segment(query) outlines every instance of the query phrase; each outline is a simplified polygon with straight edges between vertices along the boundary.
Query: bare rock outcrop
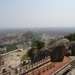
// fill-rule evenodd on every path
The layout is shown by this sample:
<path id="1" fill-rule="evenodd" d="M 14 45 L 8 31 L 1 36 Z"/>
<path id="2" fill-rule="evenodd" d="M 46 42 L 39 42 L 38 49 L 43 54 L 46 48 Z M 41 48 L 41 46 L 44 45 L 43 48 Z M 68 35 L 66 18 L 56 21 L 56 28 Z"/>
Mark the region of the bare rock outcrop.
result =
<path id="1" fill-rule="evenodd" d="M 74 41 L 70 43 L 70 45 L 69 49 L 72 51 L 72 55 L 75 55 L 75 41 Z"/>
<path id="2" fill-rule="evenodd" d="M 37 55 L 32 62 L 33 63 L 34 63 L 48 56 L 50 56 L 50 50 L 49 52 L 48 48 L 45 47 L 40 50 L 39 51 Z"/>
<path id="3" fill-rule="evenodd" d="M 64 39 L 59 40 L 53 44 L 48 46 L 49 47 L 45 47 L 40 50 L 37 55 L 34 59 L 33 62 L 35 62 L 47 56 L 50 56 L 51 57 L 51 61 L 54 62 L 58 61 L 62 61 L 68 50 L 70 43 L 68 39 L 64 38 Z"/>
<path id="4" fill-rule="evenodd" d="M 53 62 L 58 61 L 62 61 L 68 50 L 70 43 L 68 39 L 64 38 L 64 39 L 59 40 L 52 45 L 51 56 L 51 61 Z"/>
<path id="5" fill-rule="evenodd" d="M 71 56 L 72 54 L 72 50 L 68 50 L 66 54 L 66 56 Z"/>

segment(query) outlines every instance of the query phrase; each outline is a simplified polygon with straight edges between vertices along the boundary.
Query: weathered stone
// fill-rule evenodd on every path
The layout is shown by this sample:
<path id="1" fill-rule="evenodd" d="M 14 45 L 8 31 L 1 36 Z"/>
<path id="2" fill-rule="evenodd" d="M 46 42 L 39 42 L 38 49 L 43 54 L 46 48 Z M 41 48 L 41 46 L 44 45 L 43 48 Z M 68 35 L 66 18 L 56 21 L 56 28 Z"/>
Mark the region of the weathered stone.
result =
<path id="1" fill-rule="evenodd" d="M 66 56 L 68 56 L 72 55 L 72 51 L 70 50 L 68 50 L 66 54 Z"/>
<path id="2" fill-rule="evenodd" d="M 75 69 L 74 69 L 67 74 L 69 75 L 75 75 Z"/>
<path id="3" fill-rule="evenodd" d="M 64 38 L 64 39 L 59 40 L 53 44 L 48 46 L 49 47 L 45 47 L 40 50 L 37 55 L 33 61 L 34 62 L 39 61 L 41 59 L 45 58 L 46 56 L 50 56 L 51 58 L 52 63 L 53 62 L 58 61 L 62 61 L 68 50 L 70 43 L 68 39 Z"/>
<path id="4" fill-rule="evenodd" d="M 46 48 L 42 48 L 38 53 L 37 55 L 32 62 L 33 63 L 43 59 L 49 55 L 50 57 L 50 52 L 47 47 L 47 50 Z"/>
<path id="5" fill-rule="evenodd" d="M 72 42 L 71 43 L 69 48 L 72 52 L 72 55 L 75 55 L 75 41 L 74 41 Z"/>
<path id="6" fill-rule="evenodd" d="M 64 38 L 64 39 L 59 40 L 52 45 L 51 56 L 50 54 L 51 58 L 52 63 L 53 62 L 58 61 L 62 61 L 68 50 L 70 43 L 68 39 Z"/>

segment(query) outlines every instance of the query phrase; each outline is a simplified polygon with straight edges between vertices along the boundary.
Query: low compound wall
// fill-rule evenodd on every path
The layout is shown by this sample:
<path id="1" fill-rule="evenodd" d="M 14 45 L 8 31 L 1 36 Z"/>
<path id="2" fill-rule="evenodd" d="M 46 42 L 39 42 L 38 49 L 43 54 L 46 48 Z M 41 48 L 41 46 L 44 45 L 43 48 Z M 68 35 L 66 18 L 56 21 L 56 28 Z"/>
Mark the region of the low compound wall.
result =
<path id="1" fill-rule="evenodd" d="M 3 58 L 8 56 L 12 53 L 14 53 L 18 51 L 20 49 L 16 49 L 18 50 L 15 50 L 2 54 L 1 55 Z"/>
<path id="2" fill-rule="evenodd" d="M 7 73 L 0 74 L 1 75 L 11 75 L 11 73 L 9 72 L 5 72 Z"/>
<path id="3" fill-rule="evenodd" d="M 48 57 L 45 57 L 45 59 L 43 59 L 31 65 L 27 65 L 22 67 L 17 67 L 17 69 L 13 71 L 15 72 L 15 75 L 26 75 L 27 74 L 27 75 L 38 75 L 39 74 L 40 75 L 42 72 L 45 72 L 47 70 L 51 68 L 54 67 L 52 66 L 50 61 L 51 61 L 49 56 Z M 13 75 L 9 72 L 8 73 L 5 73 L 0 75 Z M 48 63 L 48 64 L 47 63 Z M 47 65 L 46 64 L 47 64 Z"/>

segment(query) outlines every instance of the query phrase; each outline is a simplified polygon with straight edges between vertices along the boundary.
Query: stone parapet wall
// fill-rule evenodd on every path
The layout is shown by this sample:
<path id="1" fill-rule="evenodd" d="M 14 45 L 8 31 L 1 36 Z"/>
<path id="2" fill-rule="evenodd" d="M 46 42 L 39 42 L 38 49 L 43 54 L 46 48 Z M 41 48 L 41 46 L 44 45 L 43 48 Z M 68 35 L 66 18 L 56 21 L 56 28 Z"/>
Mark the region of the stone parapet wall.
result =
<path id="1" fill-rule="evenodd" d="M 0 74 L 1 75 L 11 75 L 11 73 L 9 72 L 5 72 L 7 73 Z"/>
<path id="2" fill-rule="evenodd" d="M 27 73 L 43 65 L 51 61 L 49 56 L 47 57 L 44 58 L 46 59 L 43 59 L 37 62 L 30 65 L 25 66 L 20 68 L 19 66 L 19 69 L 20 70 L 19 73 L 21 75 L 24 73 Z"/>
<path id="3" fill-rule="evenodd" d="M 14 71 L 15 73 L 15 75 L 25 75 L 26 74 L 31 75 L 32 72 L 34 74 L 32 75 L 37 75 L 39 72 L 40 70 L 40 74 L 41 73 L 51 68 L 52 66 L 51 67 L 51 62 L 49 61 L 51 61 L 49 56 L 47 57 L 44 58 L 46 59 L 43 59 L 35 63 L 21 67 L 16 67 L 18 68 Z M 12 75 L 9 71 L 7 74 L 7 72 L 3 74 L 0 74 L 1 75 Z M 48 63 L 50 64 L 47 64 Z M 45 65 L 46 64 L 48 65 Z M 44 67 L 41 67 L 42 66 Z"/>
<path id="4" fill-rule="evenodd" d="M 31 71 L 27 73 L 19 74 L 20 75 L 26 75 L 24 74 L 31 75 L 40 75 L 44 72 L 52 68 L 51 63 L 46 64 L 48 65 L 44 65 L 34 69 L 35 70 L 31 70 Z"/>
<path id="5" fill-rule="evenodd" d="M 20 49 L 16 49 L 18 50 L 14 50 L 3 54 L 0 55 L 4 57 L 8 56 L 12 53 L 14 53 L 18 51 Z"/>

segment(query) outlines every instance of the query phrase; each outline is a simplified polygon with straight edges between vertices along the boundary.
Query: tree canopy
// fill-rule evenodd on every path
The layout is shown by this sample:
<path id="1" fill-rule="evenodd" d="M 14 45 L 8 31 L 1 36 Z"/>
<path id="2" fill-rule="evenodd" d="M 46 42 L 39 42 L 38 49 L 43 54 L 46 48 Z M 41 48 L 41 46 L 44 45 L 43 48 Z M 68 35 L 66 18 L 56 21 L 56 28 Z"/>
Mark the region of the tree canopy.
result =
<path id="1" fill-rule="evenodd" d="M 0 54 L 6 53 L 14 50 L 17 49 L 16 44 L 14 43 L 12 44 L 5 45 L 7 44 L 1 45 L 0 43 L 0 48 L 6 47 L 7 49 L 7 51 L 1 50 L 0 49 Z"/>
<path id="2" fill-rule="evenodd" d="M 70 41 L 75 41 L 75 33 L 72 33 L 67 36 L 64 36 L 64 38 L 66 38 Z"/>
<path id="3" fill-rule="evenodd" d="M 26 60 L 31 59 L 31 62 L 33 60 L 35 56 L 34 49 L 32 48 L 28 50 L 27 53 L 24 54 L 21 58 L 21 60 Z"/>
<path id="4" fill-rule="evenodd" d="M 24 60 L 26 60 L 30 59 L 27 53 L 25 53 L 21 58 L 22 62 Z"/>
<path id="5" fill-rule="evenodd" d="M 31 49 L 28 50 L 27 53 L 24 54 L 21 58 L 21 60 L 24 60 L 31 59 L 31 62 L 33 60 L 37 52 L 36 51 L 34 48 L 34 46 L 36 46 L 38 50 L 38 51 L 45 46 L 45 43 L 42 41 L 37 40 L 33 40 L 32 42 Z"/>
<path id="6" fill-rule="evenodd" d="M 38 51 L 45 46 L 45 43 L 43 41 L 37 40 L 33 40 L 32 43 L 32 47 L 36 46 L 38 50 Z"/>
<path id="7" fill-rule="evenodd" d="M 17 49 L 16 44 L 14 42 L 12 45 L 10 44 L 6 46 L 7 48 L 7 52 L 13 51 L 13 50 Z"/>
<path id="8" fill-rule="evenodd" d="M 29 49 L 27 53 L 28 53 L 28 57 L 29 56 L 31 60 L 33 60 L 35 56 L 34 49 L 32 48 L 30 49 Z"/>

